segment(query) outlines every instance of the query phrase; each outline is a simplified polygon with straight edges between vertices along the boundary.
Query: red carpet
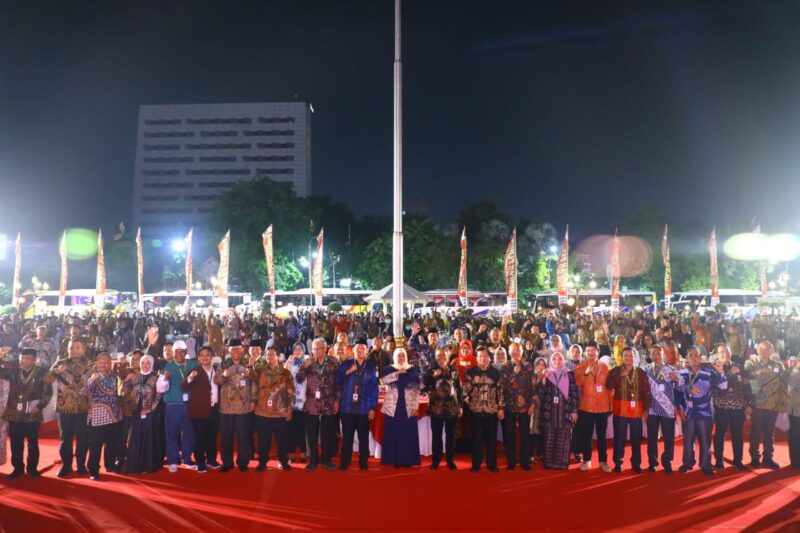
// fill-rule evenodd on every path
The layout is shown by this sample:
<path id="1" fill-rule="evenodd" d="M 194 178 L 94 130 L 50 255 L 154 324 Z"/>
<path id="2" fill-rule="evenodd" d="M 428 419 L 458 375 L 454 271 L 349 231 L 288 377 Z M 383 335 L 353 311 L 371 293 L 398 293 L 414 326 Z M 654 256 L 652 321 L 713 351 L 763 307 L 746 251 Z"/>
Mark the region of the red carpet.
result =
<path id="1" fill-rule="evenodd" d="M 649 531 L 714 530 L 729 531 L 800 531 L 800 471 L 785 467 L 778 471 L 760 470 L 743 474 L 729 468 L 710 479 L 696 469 L 690 474 L 604 474 L 596 469 L 581 473 L 574 464 L 569 472 L 543 470 L 538 462 L 532 472 L 469 473 L 467 456 L 459 457 L 459 471 L 430 471 L 424 458 L 422 468 L 402 470 L 382 466 L 373 459 L 369 471 L 305 473 L 300 467 L 288 472 L 271 469 L 264 473 L 212 472 L 203 475 L 189 470 L 140 476 L 104 475 L 104 480 L 96 483 L 84 477 L 56 478 L 57 442 L 50 438 L 42 442 L 42 479 L 19 478 L 11 482 L 0 481 L 0 531 L 26 531 L 51 529 L 155 531 L 201 529 L 228 530 L 318 529 L 335 530 L 553 530 L 628 530 Z M 788 466 L 787 443 L 778 443 L 776 461 Z M 11 465 L 5 464 L 0 471 L 8 474 Z"/>

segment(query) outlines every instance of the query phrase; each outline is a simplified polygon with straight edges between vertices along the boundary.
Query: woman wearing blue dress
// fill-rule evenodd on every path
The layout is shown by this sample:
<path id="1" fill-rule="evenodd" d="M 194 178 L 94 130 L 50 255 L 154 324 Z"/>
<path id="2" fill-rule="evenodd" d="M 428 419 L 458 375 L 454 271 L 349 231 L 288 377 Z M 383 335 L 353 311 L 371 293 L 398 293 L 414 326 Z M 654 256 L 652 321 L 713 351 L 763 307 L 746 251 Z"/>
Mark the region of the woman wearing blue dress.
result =
<path id="1" fill-rule="evenodd" d="M 385 368 L 382 380 L 387 389 L 382 411 L 385 416 L 385 423 L 382 458 L 382 464 L 392 465 L 396 467 L 409 467 L 420 464 L 420 456 L 417 420 L 418 414 L 420 383 L 420 376 L 417 368 L 408 364 L 407 352 L 401 348 L 394 350 L 393 359 L 393 365 Z"/>

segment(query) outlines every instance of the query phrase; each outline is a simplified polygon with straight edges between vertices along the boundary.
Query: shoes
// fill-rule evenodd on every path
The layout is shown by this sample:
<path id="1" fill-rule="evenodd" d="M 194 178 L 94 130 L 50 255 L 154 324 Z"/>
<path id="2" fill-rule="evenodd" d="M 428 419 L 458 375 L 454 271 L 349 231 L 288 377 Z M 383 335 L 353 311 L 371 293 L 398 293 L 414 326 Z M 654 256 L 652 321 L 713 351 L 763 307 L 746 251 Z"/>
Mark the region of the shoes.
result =
<path id="1" fill-rule="evenodd" d="M 652 465 L 650 465 L 649 467 L 648 465 L 647 471 L 652 473 L 656 472 L 656 467 Z"/>
<path id="2" fill-rule="evenodd" d="M 755 459 L 753 460 L 752 460 L 750 464 L 750 468 L 759 468 L 762 466 L 760 460 Z"/>
<path id="3" fill-rule="evenodd" d="M 611 473 L 611 467 L 605 462 L 601 462 L 600 465 L 600 470 L 605 473 Z"/>
<path id="4" fill-rule="evenodd" d="M 507 468 L 507 470 L 511 471 L 515 470 L 516 465 L 508 465 Z"/>
<path id="5" fill-rule="evenodd" d="M 176 473 L 178 470 L 178 465 L 176 464 L 170 464 L 168 467 L 168 471 L 171 473 Z"/>
<path id="6" fill-rule="evenodd" d="M 368 470 L 368 465 L 360 465 L 359 468 L 360 470 L 364 471 Z"/>
<path id="7" fill-rule="evenodd" d="M 439 466 L 440 465 L 435 464 L 431 464 L 429 468 L 430 468 L 430 470 L 434 471 L 438 470 Z"/>
<path id="8" fill-rule="evenodd" d="M 529 471 L 531 470 L 531 466 L 528 464 L 521 464 L 521 468 L 525 471 Z"/>
<path id="9" fill-rule="evenodd" d="M 234 467 L 230 466 L 226 466 L 228 465 L 220 467 L 220 471 L 221 473 L 225 473 L 229 471 Z"/>
<path id="10" fill-rule="evenodd" d="M 641 467 L 639 466 L 636 466 L 632 467 L 632 469 L 635 473 L 640 474 L 643 472 Z"/>
<path id="11" fill-rule="evenodd" d="M 196 468 L 197 473 L 198 473 L 202 474 L 207 473 L 207 466 L 205 465 L 198 465 Z"/>
<path id="12" fill-rule="evenodd" d="M 8 474 L 5 479 L 9 481 L 21 476 L 25 473 L 21 470 L 15 470 Z"/>
<path id="13" fill-rule="evenodd" d="M 37 471 L 32 471 L 28 473 L 28 476 L 34 478 L 39 478 L 41 477 L 41 473 Z"/>
<path id="14" fill-rule="evenodd" d="M 334 463 L 330 462 L 327 462 L 322 464 L 323 468 L 324 468 L 330 471 L 335 471 L 337 468 Z"/>
<path id="15" fill-rule="evenodd" d="M 495 474 L 499 473 L 499 469 L 497 467 L 493 467 L 488 469 L 490 472 Z"/>
<path id="16" fill-rule="evenodd" d="M 668 475 L 673 475 L 673 471 L 671 467 L 667 466 L 665 466 L 664 469 L 664 473 Z"/>
<path id="17" fill-rule="evenodd" d="M 71 473 L 72 473 L 72 470 L 68 468 L 62 468 L 56 473 L 57 477 L 61 478 L 65 477 Z"/>
<path id="18" fill-rule="evenodd" d="M 248 471 L 248 467 L 244 465 L 240 465 L 242 466 L 239 466 L 239 471 L 245 473 L 249 472 Z"/>
<path id="19" fill-rule="evenodd" d="M 308 463 L 305 468 L 305 471 L 311 472 L 317 469 L 317 464 L 315 463 Z"/>
<path id="20" fill-rule="evenodd" d="M 340 465 L 337 469 L 337 470 L 342 471 L 347 471 L 348 469 L 348 467 L 343 465 Z"/>
<path id="21" fill-rule="evenodd" d="M 99 472 L 95 473 L 90 473 L 90 479 L 93 481 L 99 481 L 101 478 Z"/>
<path id="22" fill-rule="evenodd" d="M 615 466 L 613 470 L 616 473 L 621 473 L 622 471 L 621 467 L 619 466 Z"/>
<path id="23" fill-rule="evenodd" d="M 707 476 L 713 476 L 714 474 L 713 470 L 711 469 L 702 469 L 702 473 Z"/>
<path id="24" fill-rule="evenodd" d="M 576 463 L 580 463 L 583 462 L 582 459 L 581 454 L 577 453 L 573 453 L 573 458 Z"/>
<path id="25" fill-rule="evenodd" d="M 733 463 L 733 465 L 737 470 L 742 471 L 746 471 L 748 470 L 746 466 L 740 461 L 737 461 Z"/>
<path id="26" fill-rule="evenodd" d="M 89 473 L 86 467 L 84 466 L 79 466 L 76 470 L 77 474 L 80 475 L 85 475 Z"/>
<path id="27" fill-rule="evenodd" d="M 683 465 L 679 468 L 679 472 L 684 473 L 686 473 L 692 470 L 692 467 L 686 466 L 687 465 Z"/>
<path id="28" fill-rule="evenodd" d="M 586 462 L 582 462 L 579 468 L 580 471 L 588 471 L 591 467 L 591 462 L 589 461 L 584 461 Z"/>
<path id="29" fill-rule="evenodd" d="M 448 469 L 453 470 L 457 470 L 457 465 L 456 467 L 455 463 L 447 463 L 447 465 Z"/>
<path id="30" fill-rule="evenodd" d="M 258 472 L 262 472 L 266 470 L 267 468 L 265 463 L 258 463 L 256 470 Z"/>
<path id="31" fill-rule="evenodd" d="M 478 473 L 480 468 L 478 467 L 474 467 L 474 466 L 469 470 L 473 473 Z"/>
<path id="32" fill-rule="evenodd" d="M 716 463 L 715 461 L 714 468 L 715 468 L 719 470 L 724 470 L 725 467 L 723 462 L 721 461 L 717 461 Z"/>
<path id="33" fill-rule="evenodd" d="M 192 469 L 196 468 L 196 463 L 192 461 L 185 461 L 180 464 L 180 466 L 183 468 L 187 468 Z"/>
<path id="34" fill-rule="evenodd" d="M 762 464 L 765 467 L 771 469 L 780 469 L 780 465 L 771 459 L 767 460 L 764 460 Z"/>
<path id="35" fill-rule="evenodd" d="M 206 466 L 209 468 L 216 469 L 220 469 L 221 467 L 221 465 L 216 461 L 217 460 L 207 461 Z"/>
<path id="36" fill-rule="evenodd" d="M 290 471 L 292 468 L 288 462 L 283 462 L 285 463 L 280 463 L 280 464 L 279 468 L 285 471 Z"/>

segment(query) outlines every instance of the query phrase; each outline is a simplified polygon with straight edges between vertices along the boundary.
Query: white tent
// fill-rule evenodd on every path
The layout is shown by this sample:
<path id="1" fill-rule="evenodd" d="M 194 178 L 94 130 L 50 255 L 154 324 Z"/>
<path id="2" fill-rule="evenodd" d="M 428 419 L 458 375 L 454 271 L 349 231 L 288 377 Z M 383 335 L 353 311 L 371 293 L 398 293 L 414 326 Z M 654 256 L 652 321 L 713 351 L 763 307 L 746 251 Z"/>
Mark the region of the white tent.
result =
<path id="1" fill-rule="evenodd" d="M 372 303 L 379 302 L 387 305 L 392 303 L 394 294 L 393 284 L 391 284 L 365 297 L 365 301 Z M 405 304 L 423 303 L 427 301 L 428 297 L 423 293 L 404 283 L 403 288 L 403 300 Z"/>

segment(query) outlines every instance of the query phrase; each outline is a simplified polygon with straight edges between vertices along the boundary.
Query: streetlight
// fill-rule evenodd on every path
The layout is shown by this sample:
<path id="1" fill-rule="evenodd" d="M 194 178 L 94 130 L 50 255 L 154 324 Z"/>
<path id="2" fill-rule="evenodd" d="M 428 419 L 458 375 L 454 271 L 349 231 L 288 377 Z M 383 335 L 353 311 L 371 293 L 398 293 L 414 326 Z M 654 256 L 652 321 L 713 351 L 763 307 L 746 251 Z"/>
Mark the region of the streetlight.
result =
<path id="1" fill-rule="evenodd" d="M 591 280 L 588 285 L 590 289 L 596 289 L 597 285 L 597 283 L 595 280 Z"/>
<path id="2" fill-rule="evenodd" d="M 308 269 L 309 293 L 309 299 L 313 298 L 312 283 L 312 276 L 309 259 L 304 256 L 299 258 L 299 262 L 302 268 Z M 309 245 L 309 251 L 310 249 L 310 243 Z M 313 302 L 310 304 L 313 305 Z M 316 254 L 316 252 L 313 253 Z"/>
<path id="3" fill-rule="evenodd" d="M 183 252 L 186 248 L 186 244 L 184 240 L 182 239 L 173 239 L 171 246 L 172 250 L 177 253 Z"/>

